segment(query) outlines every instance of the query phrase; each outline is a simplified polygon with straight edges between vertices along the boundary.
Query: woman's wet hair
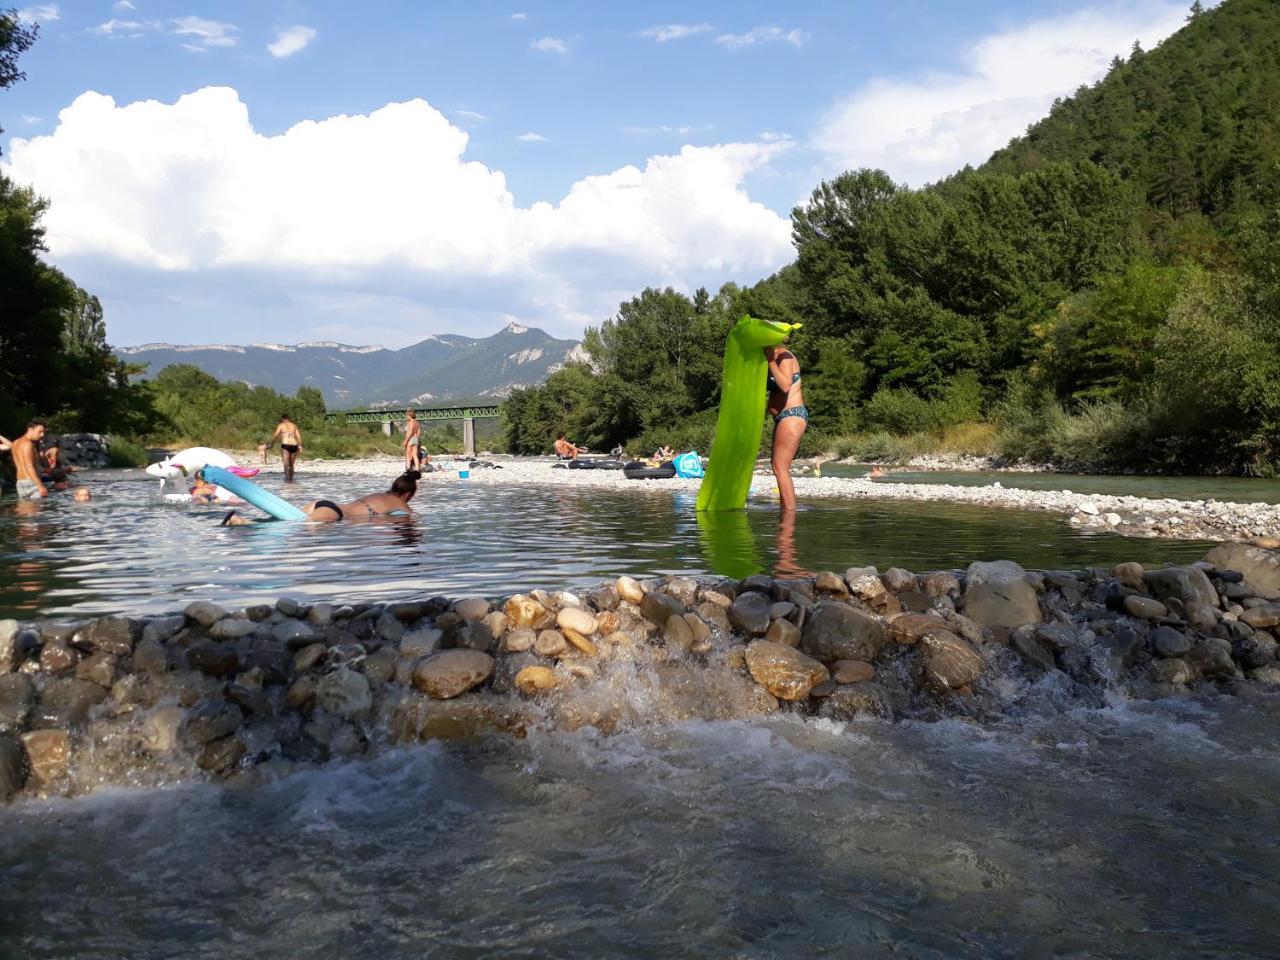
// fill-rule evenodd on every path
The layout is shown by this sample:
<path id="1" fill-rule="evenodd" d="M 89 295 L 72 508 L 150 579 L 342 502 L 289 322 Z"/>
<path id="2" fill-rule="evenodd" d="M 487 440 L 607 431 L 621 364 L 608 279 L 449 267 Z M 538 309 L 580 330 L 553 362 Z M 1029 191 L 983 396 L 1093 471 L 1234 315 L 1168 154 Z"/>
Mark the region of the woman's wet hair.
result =
<path id="1" fill-rule="evenodd" d="M 408 470 L 395 479 L 390 488 L 389 492 L 396 495 L 402 495 L 407 494 L 411 495 L 416 494 L 417 487 L 417 483 L 421 476 L 421 472 L 416 470 Z"/>

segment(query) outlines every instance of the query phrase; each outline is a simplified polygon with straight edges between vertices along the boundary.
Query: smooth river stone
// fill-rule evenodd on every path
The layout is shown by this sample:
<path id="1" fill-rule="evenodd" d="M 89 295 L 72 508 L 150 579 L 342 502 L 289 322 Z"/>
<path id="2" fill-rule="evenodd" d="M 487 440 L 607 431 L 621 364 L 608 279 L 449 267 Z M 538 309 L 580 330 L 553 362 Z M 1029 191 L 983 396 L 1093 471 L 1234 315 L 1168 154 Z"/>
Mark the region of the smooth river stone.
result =
<path id="1" fill-rule="evenodd" d="M 317 682 L 315 690 L 316 704 L 327 712 L 336 716 L 347 718 L 367 713 L 372 708 L 372 695 L 368 679 L 365 675 L 346 668 L 342 668 L 321 677 Z"/>
<path id="2" fill-rule="evenodd" d="M 1133 595 L 1125 596 L 1122 604 L 1125 612 L 1131 616 L 1141 619 L 1152 620 L 1158 620 L 1168 616 L 1168 609 L 1163 603 L 1150 598 Z"/>
<path id="3" fill-rule="evenodd" d="M 575 632 L 580 635 L 587 637 L 595 633 L 598 628 L 597 620 L 592 614 L 585 610 L 575 607 L 565 607 L 559 611 L 556 618 L 557 626 L 563 630 Z"/>
<path id="4" fill-rule="evenodd" d="M 953 634 L 938 633 L 922 637 L 920 643 L 926 653 L 926 677 L 936 688 L 954 690 L 972 683 L 981 675 L 986 665 L 984 659 L 969 642 Z"/>
<path id="5" fill-rule="evenodd" d="M 789 620 L 779 619 L 771 623 L 765 637 L 768 641 L 791 647 L 799 647 L 801 632 L 799 628 Z"/>
<path id="6" fill-rule="evenodd" d="M 1011 628 L 1043 621 L 1036 592 L 1024 569 L 1011 561 L 974 562 L 968 568 L 964 598 L 964 614 L 982 626 Z"/>
<path id="7" fill-rule="evenodd" d="M 531 597 L 517 594 L 509 599 L 504 608 L 509 628 L 528 627 L 535 630 L 543 629 L 553 622 L 553 615 L 540 603 Z"/>
<path id="8" fill-rule="evenodd" d="M 628 576 L 622 576 L 616 581 L 615 586 L 620 599 L 638 604 L 644 599 L 644 593 L 638 581 Z"/>
<path id="9" fill-rule="evenodd" d="M 22 788 L 25 782 L 27 766 L 24 749 L 18 737 L 0 732 L 0 802 L 6 802 L 12 799 Z"/>
<path id="10" fill-rule="evenodd" d="M 734 629 L 749 636 L 763 636 L 768 632 L 770 625 L 770 612 L 772 605 L 767 595 L 754 591 L 742 593 L 733 603 L 728 610 L 728 619 Z"/>
<path id="11" fill-rule="evenodd" d="M 669 617 L 685 613 L 685 605 L 675 598 L 662 592 L 654 591 L 644 595 L 640 603 L 640 609 L 643 616 L 652 623 L 662 628 Z"/>
<path id="12" fill-rule="evenodd" d="M 483 619 L 490 611 L 490 603 L 483 597 L 472 597 L 458 601 L 454 606 L 454 612 L 465 620 L 471 621 Z"/>
<path id="13" fill-rule="evenodd" d="M 555 672 L 547 667 L 533 665 L 522 668 L 516 675 L 513 682 L 516 688 L 522 695 L 531 696 L 551 690 L 557 686 L 558 682 Z"/>
<path id="14" fill-rule="evenodd" d="M 803 630 L 800 647 L 807 653 L 824 662 L 848 659 L 873 661 L 887 641 L 887 632 L 884 624 L 874 617 L 841 602 L 824 602 L 816 605 Z"/>
<path id="15" fill-rule="evenodd" d="M 1171 598 L 1179 600 L 1186 606 L 1197 606 L 1218 607 L 1219 598 L 1216 590 L 1202 569 L 1194 566 L 1173 566 L 1154 570 L 1147 571 L 1144 578 L 1146 583 L 1158 599 L 1166 602 Z"/>
<path id="16" fill-rule="evenodd" d="M 1280 604 L 1267 604 L 1262 606 L 1257 606 L 1244 611 L 1239 617 L 1240 621 L 1254 628 L 1269 628 L 1280 625 Z"/>
<path id="17" fill-rule="evenodd" d="M 750 643 L 745 654 L 746 665 L 754 680 L 779 699 L 794 701 L 806 699 L 814 685 L 829 679 L 829 672 L 822 664 L 793 648 L 763 640 Z"/>
<path id="18" fill-rule="evenodd" d="M 876 669 L 872 664 L 858 660 L 841 660 L 832 665 L 832 677 L 836 684 L 848 684 L 873 680 L 876 675 Z"/>
<path id="19" fill-rule="evenodd" d="M 532 649 L 537 637 L 536 632 L 527 627 L 519 627 L 507 632 L 503 638 L 502 645 L 505 652 L 512 653 L 523 653 Z"/>
<path id="20" fill-rule="evenodd" d="M 70 738 L 66 730 L 58 729 L 43 729 L 24 734 L 22 738 L 33 778 L 42 783 L 50 783 L 65 774 L 71 754 Z"/>
<path id="21" fill-rule="evenodd" d="M 187 618 L 207 628 L 227 615 L 225 610 L 217 604 L 207 601 L 193 601 L 184 609 L 184 613 Z"/>
<path id="22" fill-rule="evenodd" d="M 1244 575 L 1244 579 L 1268 598 L 1280 598 L 1280 554 L 1260 547 L 1239 543 L 1226 543 L 1215 547 L 1206 555 L 1206 559 L 1220 569 L 1236 571 Z"/>
<path id="23" fill-rule="evenodd" d="M 889 638 L 898 644 L 907 645 L 915 644 L 923 637 L 935 632 L 954 632 L 948 622 L 937 616 L 917 613 L 905 613 L 895 617 L 888 625 Z"/>
<path id="24" fill-rule="evenodd" d="M 564 635 L 556 630 L 549 629 L 539 632 L 533 646 L 533 651 L 540 656 L 556 658 L 562 657 L 569 651 L 569 645 Z"/>
<path id="25" fill-rule="evenodd" d="M 493 673 L 495 659 L 486 653 L 472 650 L 455 649 L 441 652 L 419 663 L 414 670 L 412 679 L 414 686 L 434 699 L 447 699 L 459 696 L 485 682 Z"/>

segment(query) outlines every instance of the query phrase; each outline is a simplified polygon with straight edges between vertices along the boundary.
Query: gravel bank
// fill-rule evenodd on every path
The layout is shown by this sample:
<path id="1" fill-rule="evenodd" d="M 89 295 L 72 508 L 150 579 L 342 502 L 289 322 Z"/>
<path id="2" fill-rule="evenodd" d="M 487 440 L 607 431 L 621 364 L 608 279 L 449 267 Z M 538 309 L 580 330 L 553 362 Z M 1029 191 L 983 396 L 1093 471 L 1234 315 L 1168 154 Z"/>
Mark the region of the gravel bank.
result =
<path id="1" fill-rule="evenodd" d="M 942 484 L 906 484 L 857 478 L 799 476 L 795 480 L 800 499 L 869 499 L 944 502 L 1057 513 L 1084 527 L 1136 536 L 1190 539 L 1245 540 L 1280 537 L 1280 504 L 1236 503 L 1213 500 L 1185 500 L 1081 494 L 1070 491 L 1038 491 L 1005 487 L 998 479 L 983 488 Z M 472 468 L 468 484 L 506 484 L 585 488 L 620 488 L 641 492 L 697 490 L 700 480 L 635 481 L 626 479 L 620 471 L 558 469 L 550 459 L 495 457 L 490 460 L 502 469 Z M 364 460 L 304 461 L 299 468 L 303 474 L 354 473 L 389 479 L 399 472 L 402 461 L 390 457 Z M 751 496 L 766 501 L 775 495 L 771 474 L 759 472 Z M 424 485 L 452 485 L 460 482 L 455 470 L 423 475 Z M 264 469 L 278 472 L 278 463 Z"/>

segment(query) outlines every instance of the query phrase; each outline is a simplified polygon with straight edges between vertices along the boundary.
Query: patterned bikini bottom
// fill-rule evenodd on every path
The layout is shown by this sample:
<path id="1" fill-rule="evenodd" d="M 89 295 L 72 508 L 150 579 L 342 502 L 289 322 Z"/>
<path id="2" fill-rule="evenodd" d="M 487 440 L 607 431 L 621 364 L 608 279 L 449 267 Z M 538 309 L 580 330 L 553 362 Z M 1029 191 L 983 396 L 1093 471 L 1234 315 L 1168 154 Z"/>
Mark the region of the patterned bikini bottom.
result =
<path id="1" fill-rule="evenodd" d="M 798 417 L 803 419 L 807 423 L 809 419 L 808 411 L 806 405 L 798 405 L 784 409 L 777 414 L 774 418 L 776 424 L 789 417 Z"/>

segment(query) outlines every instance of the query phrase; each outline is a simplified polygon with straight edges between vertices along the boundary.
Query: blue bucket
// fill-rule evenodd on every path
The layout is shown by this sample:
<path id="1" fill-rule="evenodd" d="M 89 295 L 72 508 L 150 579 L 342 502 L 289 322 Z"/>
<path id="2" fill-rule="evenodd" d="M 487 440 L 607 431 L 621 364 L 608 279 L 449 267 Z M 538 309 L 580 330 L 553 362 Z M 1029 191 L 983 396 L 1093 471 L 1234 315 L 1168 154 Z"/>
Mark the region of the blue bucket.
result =
<path id="1" fill-rule="evenodd" d="M 470 473 L 469 469 L 463 469 L 459 471 L 459 478 L 463 480 L 469 479 Z"/>

